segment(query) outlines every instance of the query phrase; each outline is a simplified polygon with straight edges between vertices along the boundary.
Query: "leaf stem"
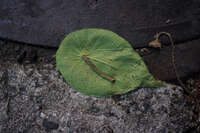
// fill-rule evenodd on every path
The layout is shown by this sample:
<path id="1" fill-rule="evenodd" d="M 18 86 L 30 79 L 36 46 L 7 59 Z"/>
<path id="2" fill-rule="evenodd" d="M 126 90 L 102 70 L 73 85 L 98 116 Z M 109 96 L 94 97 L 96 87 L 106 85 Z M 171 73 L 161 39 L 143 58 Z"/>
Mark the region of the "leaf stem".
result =
<path id="1" fill-rule="evenodd" d="M 154 42 L 152 43 L 155 44 L 159 44 L 160 49 L 161 47 L 161 42 L 159 40 L 160 36 L 165 35 L 169 38 L 172 48 L 172 54 L 171 55 L 172 59 L 172 63 L 175 73 L 177 79 L 179 83 L 183 88 L 185 91 L 185 92 L 189 94 L 188 90 L 187 92 L 187 87 L 186 87 L 180 78 L 179 74 L 177 70 L 175 59 L 175 47 L 174 42 L 170 33 L 166 32 L 160 32 L 158 33 L 154 36 L 155 40 L 150 43 Z"/>
<path id="2" fill-rule="evenodd" d="M 113 83 L 117 80 L 116 79 L 108 75 L 103 72 L 102 72 L 99 70 L 97 68 L 89 59 L 86 55 L 82 55 L 82 57 L 85 62 L 85 63 L 89 65 L 93 71 L 94 71 L 100 76 L 106 79 L 107 80 L 108 80 Z"/>

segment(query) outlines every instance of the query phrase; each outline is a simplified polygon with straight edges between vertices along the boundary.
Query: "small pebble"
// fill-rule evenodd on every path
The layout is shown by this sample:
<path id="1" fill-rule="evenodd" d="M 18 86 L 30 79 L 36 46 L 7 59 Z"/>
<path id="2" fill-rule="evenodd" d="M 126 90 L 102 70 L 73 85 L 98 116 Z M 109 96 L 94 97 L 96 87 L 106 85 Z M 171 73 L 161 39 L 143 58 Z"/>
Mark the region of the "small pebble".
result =
<path id="1" fill-rule="evenodd" d="M 55 130 L 59 128 L 59 124 L 55 123 L 57 122 L 49 121 L 48 119 L 44 119 L 42 124 L 46 131 L 49 132 L 52 130 Z"/>
<path id="2" fill-rule="evenodd" d="M 42 118 L 45 118 L 46 116 L 47 115 L 42 112 L 40 114 L 41 119 Z"/>

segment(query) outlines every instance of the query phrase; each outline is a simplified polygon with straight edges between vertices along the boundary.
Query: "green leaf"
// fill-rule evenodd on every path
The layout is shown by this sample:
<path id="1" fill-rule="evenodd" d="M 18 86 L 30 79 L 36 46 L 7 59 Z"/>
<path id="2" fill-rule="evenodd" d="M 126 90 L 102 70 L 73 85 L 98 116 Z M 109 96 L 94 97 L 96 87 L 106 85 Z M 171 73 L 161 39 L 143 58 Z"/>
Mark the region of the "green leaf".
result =
<path id="1" fill-rule="evenodd" d="M 70 33 L 64 40 L 63 40 L 56 54 L 56 59 L 57 67 L 61 73 L 68 84 L 73 88 L 80 92 L 90 96 L 100 97 L 126 93 L 139 87 L 159 87 L 163 85 L 161 81 L 156 81 L 149 72 L 145 64 L 139 54 L 133 50 L 130 44 L 124 39 L 115 33 L 107 30 L 99 29 L 84 29 Z"/>

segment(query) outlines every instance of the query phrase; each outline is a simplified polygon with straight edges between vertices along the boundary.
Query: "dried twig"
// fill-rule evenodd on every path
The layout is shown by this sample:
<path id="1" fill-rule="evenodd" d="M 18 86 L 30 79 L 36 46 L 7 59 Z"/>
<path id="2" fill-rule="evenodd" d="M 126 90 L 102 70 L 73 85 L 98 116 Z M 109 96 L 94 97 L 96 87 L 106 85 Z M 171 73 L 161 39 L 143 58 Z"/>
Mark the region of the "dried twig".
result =
<path id="1" fill-rule="evenodd" d="M 82 57 L 86 64 L 88 64 L 91 68 L 91 69 L 97 73 L 97 74 L 106 79 L 113 83 L 117 80 L 116 79 L 108 75 L 103 72 L 102 72 L 99 70 L 97 68 L 89 59 L 86 55 L 83 55 Z"/>
<path id="2" fill-rule="evenodd" d="M 172 63 L 175 73 L 177 79 L 179 83 L 188 94 L 187 90 L 187 86 L 186 88 L 184 84 L 181 80 L 179 74 L 177 70 L 175 59 L 175 47 L 174 42 L 170 33 L 166 32 L 160 32 L 158 33 L 154 36 L 155 40 L 149 43 L 149 46 L 152 47 L 157 48 L 161 48 L 162 46 L 161 42 L 159 41 L 159 37 L 162 35 L 166 35 L 169 39 L 172 47 L 172 51 L 171 55 L 172 59 Z"/>

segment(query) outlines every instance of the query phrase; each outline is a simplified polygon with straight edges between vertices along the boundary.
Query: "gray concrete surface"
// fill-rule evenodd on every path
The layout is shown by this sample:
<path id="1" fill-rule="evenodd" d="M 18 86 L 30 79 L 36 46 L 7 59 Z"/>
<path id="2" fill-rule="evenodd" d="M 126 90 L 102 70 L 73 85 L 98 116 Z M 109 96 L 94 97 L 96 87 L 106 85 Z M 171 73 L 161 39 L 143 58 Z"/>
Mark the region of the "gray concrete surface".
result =
<path id="1" fill-rule="evenodd" d="M 52 56 L 55 52 L 54 50 L 42 48 L 36 48 L 24 45 L 17 47 L 11 44 L 7 45 L 0 45 L 0 126 L 0 133 L 83 133 L 182 133 L 188 130 L 192 126 L 193 105 L 189 104 L 183 94 L 183 89 L 179 87 L 168 84 L 166 88 L 142 88 L 124 95 L 107 98 L 94 98 L 83 95 L 68 86 L 56 68 L 55 60 Z M 31 55 L 26 61 L 19 62 L 19 56 L 22 51 L 22 46 L 24 50 L 29 47 L 33 50 L 37 50 L 39 56 L 35 62 L 31 62 L 31 57 L 34 57 L 33 51 Z"/>

